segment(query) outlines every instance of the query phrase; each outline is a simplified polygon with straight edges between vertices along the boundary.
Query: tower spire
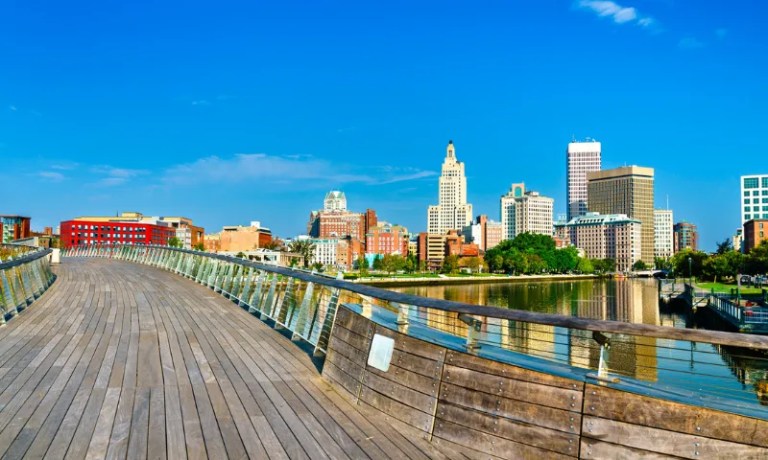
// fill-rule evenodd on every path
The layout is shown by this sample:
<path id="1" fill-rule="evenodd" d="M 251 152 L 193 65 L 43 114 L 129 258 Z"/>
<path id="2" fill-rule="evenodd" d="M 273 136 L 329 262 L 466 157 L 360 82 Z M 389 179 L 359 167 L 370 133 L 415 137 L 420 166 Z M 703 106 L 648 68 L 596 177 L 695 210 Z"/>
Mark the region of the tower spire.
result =
<path id="1" fill-rule="evenodd" d="M 446 157 L 451 158 L 455 158 L 455 153 L 454 146 L 452 140 L 449 140 L 446 151 Z"/>

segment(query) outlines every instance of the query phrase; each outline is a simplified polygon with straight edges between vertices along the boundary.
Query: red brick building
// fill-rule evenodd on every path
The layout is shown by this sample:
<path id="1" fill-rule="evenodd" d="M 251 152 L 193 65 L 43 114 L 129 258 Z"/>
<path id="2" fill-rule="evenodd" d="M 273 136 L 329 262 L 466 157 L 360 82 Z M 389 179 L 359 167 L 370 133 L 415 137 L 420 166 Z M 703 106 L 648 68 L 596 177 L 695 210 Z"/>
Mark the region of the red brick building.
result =
<path id="1" fill-rule="evenodd" d="M 764 219 L 754 219 L 745 222 L 743 226 L 744 230 L 743 234 L 744 236 L 744 253 L 748 253 L 763 242 L 768 240 L 768 220 Z"/>
<path id="2" fill-rule="evenodd" d="M 407 229 L 404 227 L 390 224 L 382 221 L 380 224 L 370 227 L 366 233 L 365 244 L 365 250 L 367 254 L 377 254 L 381 255 L 392 254 L 399 254 L 404 257 L 408 255 L 408 248 L 409 238 Z"/>
<path id="3" fill-rule="evenodd" d="M 14 240 L 28 238 L 31 236 L 31 231 L 30 224 L 32 218 L 14 215 L 0 215 L 0 243 L 8 243 Z"/>
<path id="4" fill-rule="evenodd" d="M 61 233 L 60 237 L 62 246 L 66 248 L 83 245 L 111 245 L 120 244 L 139 245 L 144 244 L 167 245 L 170 238 L 176 236 L 176 229 L 172 227 L 139 222 L 119 222 L 78 220 L 61 221 Z"/>

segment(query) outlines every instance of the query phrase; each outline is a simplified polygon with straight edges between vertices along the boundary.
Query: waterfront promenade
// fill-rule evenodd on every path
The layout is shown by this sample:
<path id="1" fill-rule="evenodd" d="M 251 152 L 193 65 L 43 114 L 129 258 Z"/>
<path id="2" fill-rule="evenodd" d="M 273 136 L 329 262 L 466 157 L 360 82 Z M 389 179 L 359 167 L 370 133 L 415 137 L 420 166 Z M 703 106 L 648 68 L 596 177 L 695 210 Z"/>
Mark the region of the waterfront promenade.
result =
<path id="1" fill-rule="evenodd" d="M 93 259 L 67 259 L 55 269 L 59 278 L 40 299 L 0 329 L 0 455 L 4 458 L 315 458 L 449 458 L 435 444 L 391 421 L 387 416 L 341 397 L 318 372 L 308 353 L 249 313 L 209 289 L 166 271 L 121 261 Z"/>

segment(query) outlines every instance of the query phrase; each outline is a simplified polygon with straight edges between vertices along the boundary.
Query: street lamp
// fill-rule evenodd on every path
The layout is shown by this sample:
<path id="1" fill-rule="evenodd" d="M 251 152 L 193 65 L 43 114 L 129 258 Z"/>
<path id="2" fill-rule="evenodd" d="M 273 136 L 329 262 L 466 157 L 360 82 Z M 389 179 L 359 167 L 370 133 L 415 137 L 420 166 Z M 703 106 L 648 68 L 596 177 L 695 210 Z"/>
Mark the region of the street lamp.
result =
<path id="1" fill-rule="evenodd" d="M 692 259 L 689 255 L 688 259 L 689 271 L 689 283 L 693 284 L 692 283 Z"/>

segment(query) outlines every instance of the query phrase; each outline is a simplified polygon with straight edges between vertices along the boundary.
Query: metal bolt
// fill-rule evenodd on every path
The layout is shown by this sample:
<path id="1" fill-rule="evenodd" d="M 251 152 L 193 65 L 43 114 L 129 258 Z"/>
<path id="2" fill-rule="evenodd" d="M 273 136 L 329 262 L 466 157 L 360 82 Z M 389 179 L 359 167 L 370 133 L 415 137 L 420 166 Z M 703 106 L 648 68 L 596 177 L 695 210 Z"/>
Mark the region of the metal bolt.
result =
<path id="1" fill-rule="evenodd" d="M 697 426 L 696 429 L 697 431 L 701 431 L 703 429 L 699 426 Z"/>
<path id="2" fill-rule="evenodd" d="M 595 409 L 594 406 L 591 406 L 590 409 L 592 411 L 596 410 Z"/>
<path id="3" fill-rule="evenodd" d="M 591 393 L 592 395 L 596 395 L 596 391 L 592 391 Z"/>

